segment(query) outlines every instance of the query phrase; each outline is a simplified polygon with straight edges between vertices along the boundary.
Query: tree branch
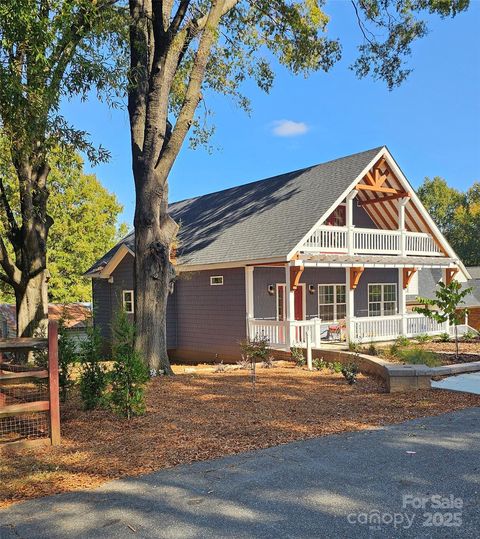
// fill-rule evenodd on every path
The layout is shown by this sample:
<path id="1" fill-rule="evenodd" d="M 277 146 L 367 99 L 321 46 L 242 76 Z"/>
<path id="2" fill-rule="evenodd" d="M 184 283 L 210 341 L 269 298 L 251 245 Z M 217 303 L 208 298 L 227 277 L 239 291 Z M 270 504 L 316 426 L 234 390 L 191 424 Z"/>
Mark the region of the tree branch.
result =
<path id="1" fill-rule="evenodd" d="M 9 223 L 10 233 L 14 235 L 19 232 L 19 228 L 15 219 L 15 217 L 8 200 L 4 183 L 2 177 L 0 177 L 0 201 L 4 207 L 8 222 Z"/>

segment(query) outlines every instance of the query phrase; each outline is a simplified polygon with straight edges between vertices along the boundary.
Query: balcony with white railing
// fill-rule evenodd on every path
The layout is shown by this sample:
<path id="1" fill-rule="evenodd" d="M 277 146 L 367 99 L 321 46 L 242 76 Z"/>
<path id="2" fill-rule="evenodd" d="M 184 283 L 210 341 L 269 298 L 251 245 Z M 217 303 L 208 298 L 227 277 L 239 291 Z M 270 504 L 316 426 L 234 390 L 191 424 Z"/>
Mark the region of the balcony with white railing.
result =
<path id="1" fill-rule="evenodd" d="M 391 230 L 339 227 L 335 226 L 321 225 L 316 228 L 306 240 L 301 248 L 302 251 L 309 253 L 328 253 L 357 255 L 370 254 L 416 256 L 441 256 L 442 252 L 431 234 L 398 230 Z"/>

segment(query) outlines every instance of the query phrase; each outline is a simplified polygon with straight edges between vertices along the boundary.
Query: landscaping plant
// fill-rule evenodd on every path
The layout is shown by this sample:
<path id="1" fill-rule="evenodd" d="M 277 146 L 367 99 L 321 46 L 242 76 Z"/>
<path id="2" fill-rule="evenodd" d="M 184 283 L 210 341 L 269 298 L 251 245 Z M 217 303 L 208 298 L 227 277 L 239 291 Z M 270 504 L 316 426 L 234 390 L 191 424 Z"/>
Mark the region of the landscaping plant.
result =
<path id="1" fill-rule="evenodd" d="M 455 354 L 457 358 L 459 354 L 458 333 L 458 326 L 465 315 L 466 309 L 459 309 L 459 305 L 464 304 L 464 298 L 473 288 L 467 288 L 462 290 L 462 284 L 453 279 L 448 285 L 442 282 L 438 282 L 438 288 L 435 293 L 436 299 L 421 298 L 417 298 L 418 303 L 424 304 L 424 307 L 414 307 L 414 311 L 434 320 L 439 323 L 449 322 L 455 329 L 455 338 L 456 350 Z"/>
<path id="2" fill-rule="evenodd" d="M 121 310 L 116 318 L 113 326 L 114 340 L 113 352 L 114 356 L 114 363 L 110 378 L 111 384 L 110 401 L 113 409 L 121 415 L 129 419 L 133 416 L 142 415 L 145 411 L 145 385 L 149 378 L 148 368 L 142 359 L 138 351 L 134 348 L 135 332 L 134 324 L 130 323 L 125 312 Z"/>
<path id="3" fill-rule="evenodd" d="M 344 365 L 341 370 L 341 372 L 344 377 L 349 385 L 353 385 L 357 380 L 357 375 L 359 371 L 359 370 L 358 366 L 354 363 L 351 363 Z"/>
<path id="4" fill-rule="evenodd" d="M 399 350 L 397 354 L 398 358 L 409 364 L 424 364 L 430 367 L 435 367 L 440 365 L 440 362 L 437 357 L 435 353 L 421 348 L 412 348 L 410 349 Z"/>
<path id="5" fill-rule="evenodd" d="M 101 363 L 101 354 L 102 340 L 99 331 L 94 328 L 88 328 L 87 339 L 82 342 L 80 348 L 80 359 L 82 366 L 82 370 L 80 378 L 80 393 L 83 404 L 85 410 L 91 410 L 97 408 L 103 404 L 107 385 L 107 375 L 105 367 Z"/>
<path id="6" fill-rule="evenodd" d="M 65 319 L 61 318 L 59 321 L 58 330 L 58 357 L 59 375 L 60 397 L 62 403 L 66 401 L 68 392 L 73 383 L 71 379 L 71 367 L 78 359 L 78 354 L 76 348 L 76 344 L 74 340 L 68 332 Z"/>
<path id="7" fill-rule="evenodd" d="M 292 346 L 291 348 L 290 346 L 291 357 L 297 367 L 301 367 L 305 366 L 306 362 L 306 360 L 304 356 L 302 348 L 294 346 Z"/>

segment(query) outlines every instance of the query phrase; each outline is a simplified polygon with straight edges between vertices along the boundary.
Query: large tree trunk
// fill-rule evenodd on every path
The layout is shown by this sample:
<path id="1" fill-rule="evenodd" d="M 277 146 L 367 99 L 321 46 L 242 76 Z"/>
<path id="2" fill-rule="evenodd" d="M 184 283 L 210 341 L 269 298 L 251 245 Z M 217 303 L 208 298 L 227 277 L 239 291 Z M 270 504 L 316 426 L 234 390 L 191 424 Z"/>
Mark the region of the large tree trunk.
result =
<path id="1" fill-rule="evenodd" d="M 47 334 L 48 312 L 47 277 L 47 273 L 45 269 L 38 275 L 26 282 L 18 286 L 15 291 L 16 299 L 17 329 L 17 337 L 33 337 L 37 336 L 46 338 Z"/>
<path id="2" fill-rule="evenodd" d="M 158 172 L 139 171 L 135 176 L 137 188 L 135 219 L 135 297 L 136 347 L 149 367 L 153 376 L 160 370 L 165 374 L 173 374 L 167 352 L 166 311 L 169 291 L 176 272 L 170 260 L 170 246 L 175 237 L 177 226 L 168 215 L 167 192 L 160 187 L 165 184 Z"/>

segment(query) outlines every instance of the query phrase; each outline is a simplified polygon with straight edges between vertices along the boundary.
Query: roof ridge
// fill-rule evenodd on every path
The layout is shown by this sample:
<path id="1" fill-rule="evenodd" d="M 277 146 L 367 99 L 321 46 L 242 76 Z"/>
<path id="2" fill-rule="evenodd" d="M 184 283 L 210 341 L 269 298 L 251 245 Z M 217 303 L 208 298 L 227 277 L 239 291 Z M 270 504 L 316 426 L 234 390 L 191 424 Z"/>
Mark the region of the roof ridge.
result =
<path id="1" fill-rule="evenodd" d="M 383 148 L 386 148 L 386 145 L 376 147 L 365 150 L 319 163 L 312 165 L 289 171 L 265 178 L 250 181 L 226 188 L 188 198 L 183 199 L 169 203 L 169 208 L 174 205 L 193 201 L 204 197 L 226 192 L 238 188 L 280 178 L 280 177 L 305 171 L 309 169 L 313 169 L 322 166 L 328 165 L 328 164 L 358 156 L 362 154 L 374 151 L 379 151 Z"/>

